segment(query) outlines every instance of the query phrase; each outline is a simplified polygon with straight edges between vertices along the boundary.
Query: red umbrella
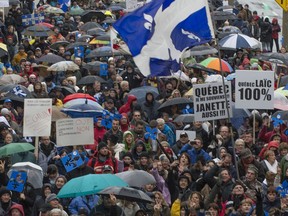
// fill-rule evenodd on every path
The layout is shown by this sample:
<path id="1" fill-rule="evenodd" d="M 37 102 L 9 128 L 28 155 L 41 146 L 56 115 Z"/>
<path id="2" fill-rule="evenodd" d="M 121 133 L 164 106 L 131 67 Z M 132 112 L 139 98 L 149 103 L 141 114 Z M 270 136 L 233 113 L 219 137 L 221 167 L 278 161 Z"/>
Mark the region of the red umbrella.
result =
<path id="1" fill-rule="evenodd" d="M 72 94 L 67 96 L 63 99 L 64 104 L 68 102 L 69 101 L 76 99 L 86 99 L 91 100 L 96 102 L 96 99 L 88 94 L 80 93 L 74 93 L 76 94 Z"/>
<path id="2" fill-rule="evenodd" d="M 39 23 L 36 25 L 43 26 L 50 28 L 50 29 L 54 27 L 55 26 L 49 23 L 43 22 Z"/>

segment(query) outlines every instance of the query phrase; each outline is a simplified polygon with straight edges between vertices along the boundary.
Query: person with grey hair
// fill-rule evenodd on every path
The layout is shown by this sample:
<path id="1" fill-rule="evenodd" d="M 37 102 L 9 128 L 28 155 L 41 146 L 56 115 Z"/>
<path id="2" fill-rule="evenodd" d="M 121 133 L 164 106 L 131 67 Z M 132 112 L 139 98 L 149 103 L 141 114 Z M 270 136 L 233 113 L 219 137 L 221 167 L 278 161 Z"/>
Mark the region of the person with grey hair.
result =
<path id="1" fill-rule="evenodd" d="M 163 118 L 159 118 L 155 121 L 157 121 L 157 127 L 161 132 L 162 133 L 166 136 L 167 140 L 167 141 L 171 147 L 176 143 L 176 138 L 175 134 L 171 128 L 167 125 L 166 126 L 165 121 Z"/>

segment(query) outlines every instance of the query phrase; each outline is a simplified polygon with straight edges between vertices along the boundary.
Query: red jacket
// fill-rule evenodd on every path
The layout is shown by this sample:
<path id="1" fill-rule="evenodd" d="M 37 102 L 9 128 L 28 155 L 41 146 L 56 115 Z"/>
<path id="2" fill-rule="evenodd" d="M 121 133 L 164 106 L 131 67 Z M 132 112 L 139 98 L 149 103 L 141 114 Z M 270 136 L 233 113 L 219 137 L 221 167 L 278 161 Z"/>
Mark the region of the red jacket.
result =
<path id="1" fill-rule="evenodd" d="M 103 162 L 99 160 L 98 156 L 98 152 L 95 152 L 94 156 L 89 160 L 87 165 L 93 168 L 99 167 L 103 167 L 104 165 L 108 165 L 112 167 L 114 171 L 114 173 L 118 173 L 118 163 L 117 159 L 111 156 L 111 153 L 109 153 L 109 155 L 107 159 Z M 97 174 L 101 174 L 103 172 L 94 172 Z"/>
<path id="2" fill-rule="evenodd" d="M 131 110 L 131 106 L 132 102 L 137 100 L 137 98 L 133 95 L 129 95 L 127 101 L 124 105 L 120 107 L 119 112 L 120 114 L 125 113 L 129 113 Z"/>

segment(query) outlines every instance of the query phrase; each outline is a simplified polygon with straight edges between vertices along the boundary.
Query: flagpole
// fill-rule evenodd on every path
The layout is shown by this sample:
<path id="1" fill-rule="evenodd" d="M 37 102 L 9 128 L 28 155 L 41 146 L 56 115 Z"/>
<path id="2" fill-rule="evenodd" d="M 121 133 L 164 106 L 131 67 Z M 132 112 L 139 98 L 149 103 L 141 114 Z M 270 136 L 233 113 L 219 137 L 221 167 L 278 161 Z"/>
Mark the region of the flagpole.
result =
<path id="1" fill-rule="evenodd" d="M 234 136 L 231 122 L 231 118 L 230 116 L 228 103 L 227 96 L 227 89 L 225 84 L 223 68 L 221 58 L 220 48 L 218 38 L 215 37 L 216 43 L 217 45 L 218 55 L 220 70 L 221 75 L 222 79 L 223 89 L 224 89 L 225 101 L 226 108 L 228 119 L 228 127 L 230 131 L 232 147 L 233 147 L 233 155 L 236 172 L 237 178 L 237 180 L 240 180 L 239 173 L 239 172 L 236 155 L 235 147 Z M 214 29 L 216 29 L 216 26 L 214 20 L 213 21 Z M 231 91 L 230 94 L 232 93 Z"/>

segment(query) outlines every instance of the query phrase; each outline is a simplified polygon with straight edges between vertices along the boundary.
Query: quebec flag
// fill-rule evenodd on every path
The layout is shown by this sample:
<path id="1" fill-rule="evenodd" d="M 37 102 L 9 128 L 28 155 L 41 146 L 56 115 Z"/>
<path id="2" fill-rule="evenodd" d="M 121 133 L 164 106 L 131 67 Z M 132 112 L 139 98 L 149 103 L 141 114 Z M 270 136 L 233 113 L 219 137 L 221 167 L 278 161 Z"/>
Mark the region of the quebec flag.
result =
<path id="1" fill-rule="evenodd" d="M 180 59 L 182 52 L 191 47 L 209 42 L 214 36 L 214 32 L 208 5 L 207 0 L 152 0 L 152 1 L 123 17 L 113 25 L 115 29 L 126 43 L 133 57 L 135 62 L 142 73 L 146 76 L 150 74 L 162 76 L 171 75 L 171 71 L 177 72 L 180 68 Z"/>

